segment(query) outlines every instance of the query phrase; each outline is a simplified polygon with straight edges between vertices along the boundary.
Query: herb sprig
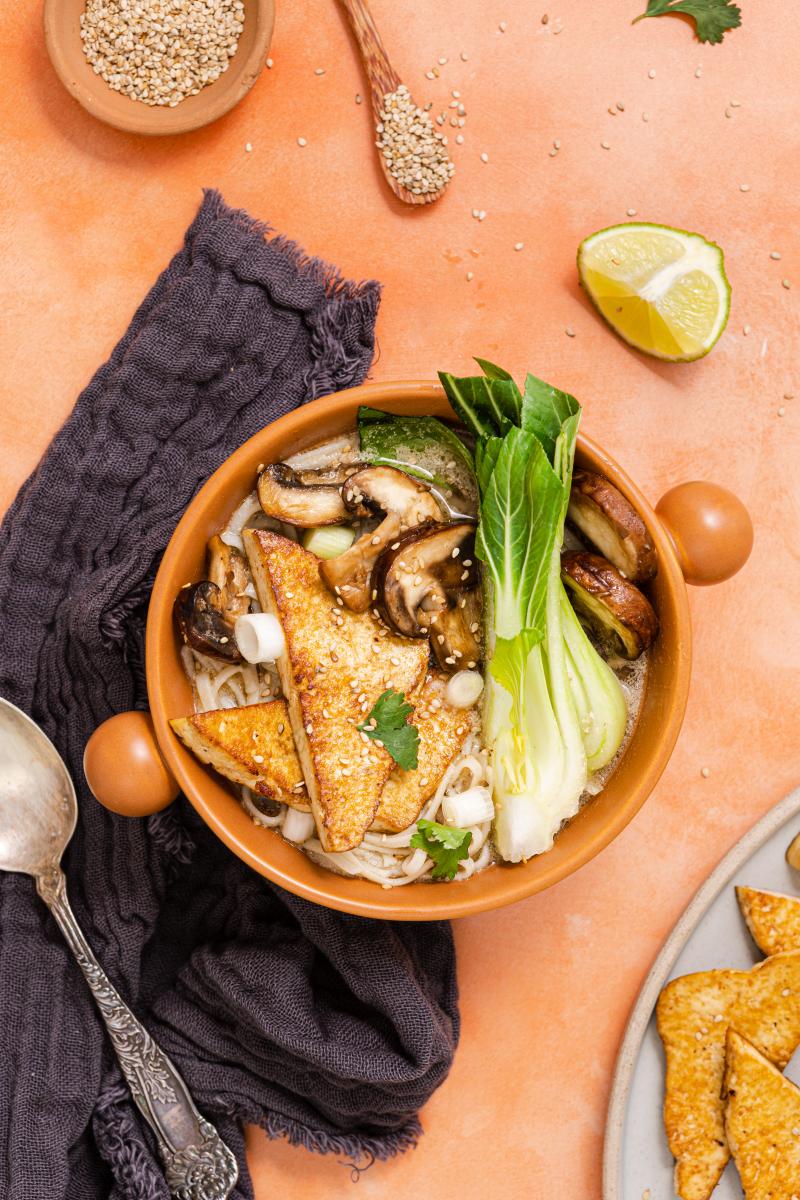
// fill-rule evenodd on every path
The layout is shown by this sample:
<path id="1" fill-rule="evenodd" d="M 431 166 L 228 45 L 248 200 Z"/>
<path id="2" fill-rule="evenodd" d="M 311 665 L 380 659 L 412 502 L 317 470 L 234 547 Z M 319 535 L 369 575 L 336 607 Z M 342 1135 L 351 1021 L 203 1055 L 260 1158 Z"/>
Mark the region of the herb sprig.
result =
<path id="1" fill-rule="evenodd" d="M 699 41 L 714 44 L 721 42 L 725 33 L 741 25 L 741 9 L 730 0 L 648 0 L 646 11 L 634 19 L 633 23 L 646 18 L 681 13 L 689 16 L 695 21 L 696 35 Z"/>
<path id="2" fill-rule="evenodd" d="M 423 818 L 417 822 L 417 830 L 412 836 L 410 843 L 412 848 L 423 849 L 435 864 L 432 873 L 433 878 L 452 880 L 457 872 L 459 862 L 467 858 L 472 838 L 471 830 L 446 826 Z"/>
<path id="3" fill-rule="evenodd" d="M 357 726 L 358 730 L 365 733 L 370 739 L 381 743 L 398 765 L 405 770 L 417 769 L 418 763 L 419 731 L 408 720 L 414 710 L 412 705 L 407 702 L 404 694 L 390 687 L 380 695 L 365 722 Z"/>

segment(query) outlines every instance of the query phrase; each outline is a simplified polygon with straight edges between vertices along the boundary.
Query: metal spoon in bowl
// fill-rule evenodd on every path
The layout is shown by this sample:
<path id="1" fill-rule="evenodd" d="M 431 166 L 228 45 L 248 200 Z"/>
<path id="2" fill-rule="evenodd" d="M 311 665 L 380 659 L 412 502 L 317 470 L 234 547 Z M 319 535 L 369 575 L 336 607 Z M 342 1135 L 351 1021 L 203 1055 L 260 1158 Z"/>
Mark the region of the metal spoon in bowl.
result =
<path id="1" fill-rule="evenodd" d="M 77 798 L 68 770 L 52 743 L 31 719 L 9 702 L 0 698 L 0 869 L 33 875 L 39 895 L 50 909 L 85 976 L 101 1014 L 135 1102 L 155 1134 L 171 1194 L 182 1200 L 226 1200 L 238 1178 L 236 1159 L 213 1126 L 199 1114 L 178 1071 L 125 1004 L 98 963 L 70 908 L 60 859 L 74 831 L 77 818 Z"/>

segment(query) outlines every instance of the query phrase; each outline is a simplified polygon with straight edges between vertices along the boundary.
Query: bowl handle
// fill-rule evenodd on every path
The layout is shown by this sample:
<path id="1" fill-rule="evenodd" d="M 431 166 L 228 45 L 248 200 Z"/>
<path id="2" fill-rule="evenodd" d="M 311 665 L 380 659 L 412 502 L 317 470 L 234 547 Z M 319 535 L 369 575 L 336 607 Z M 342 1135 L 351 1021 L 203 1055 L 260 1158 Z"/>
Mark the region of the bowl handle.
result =
<path id="1" fill-rule="evenodd" d="M 710 482 L 692 481 L 674 487 L 663 496 L 656 506 L 656 512 L 672 543 L 686 581 L 695 585 L 707 585 L 721 582 L 731 577 L 743 567 L 749 556 L 753 545 L 753 527 L 748 511 L 738 497 L 719 485 Z"/>
<path id="2" fill-rule="evenodd" d="M 94 731 L 86 745 L 84 753 L 84 773 L 92 794 L 105 807 L 124 816 L 140 817 L 152 814 L 168 806 L 178 796 L 179 786 L 164 763 L 159 751 L 150 714 L 142 711 L 131 711 L 118 714 L 105 721 Z"/>

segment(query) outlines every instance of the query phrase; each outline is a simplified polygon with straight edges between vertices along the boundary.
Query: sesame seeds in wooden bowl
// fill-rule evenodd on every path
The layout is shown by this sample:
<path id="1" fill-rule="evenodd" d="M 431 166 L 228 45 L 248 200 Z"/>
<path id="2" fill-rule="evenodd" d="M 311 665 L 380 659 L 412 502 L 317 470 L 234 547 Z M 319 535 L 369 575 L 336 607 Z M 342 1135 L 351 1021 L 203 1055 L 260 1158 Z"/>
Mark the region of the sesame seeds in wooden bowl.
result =
<path id="1" fill-rule="evenodd" d="M 202 127 L 227 113 L 253 86 L 266 60 L 274 22 L 274 0 L 45 0 L 44 23 L 47 51 L 62 83 L 90 114 L 119 129 L 147 135 L 175 134 Z"/>

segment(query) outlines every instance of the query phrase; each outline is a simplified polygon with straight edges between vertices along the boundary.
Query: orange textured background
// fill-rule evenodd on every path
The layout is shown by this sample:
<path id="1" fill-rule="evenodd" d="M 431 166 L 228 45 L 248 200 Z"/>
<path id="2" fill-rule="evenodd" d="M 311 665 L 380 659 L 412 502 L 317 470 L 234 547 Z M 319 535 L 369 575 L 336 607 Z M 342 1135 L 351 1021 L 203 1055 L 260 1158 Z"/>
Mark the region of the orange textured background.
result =
<path id="1" fill-rule="evenodd" d="M 460 89 L 468 114 L 454 182 L 441 204 L 412 213 L 391 201 L 373 158 L 367 110 L 353 101 L 365 88 L 341 12 L 333 1 L 279 2 L 272 68 L 234 112 L 212 127 L 176 139 L 149 141 L 104 128 L 78 108 L 57 83 L 43 49 L 40 4 L 1 6 L 0 43 L 3 47 L 0 377 L 0 509 L 5 507 L 181 239 L 206 185 L 337 264 L 352 278 L 377 277 L 385 283 L 374 378 L 430 377 L 439 366 L 463 372 L 475 353 L 536 373 L 576 393 L 585 405 L 584 429 L 606 446 L 654 500 L 674 482 L 713 477 L 736 490 L 753 513 L 758 538 L 751 562 L 735 581 L 691 596 L 696 643 L 692 691 L 682 740 L 658 789 L 627 831 L 592 864 L 542 897 L 456 926 L 464 1016 L 462 1041 L 452 1074 L 422 1115 L 426 1134 L 415 1153 L 368 1170 L 356 1186 L 343 1166 L 252 1132 L 249 1147 L 258 1196 L 314 1200 L 336 1193 L 371 1200 L 422 1193 L 444 1200 L 591 1198 L 599 1196 L 601 1141 L 611 1070 L 628 1010 L 661 940 L 701 879 L 741 832 L 800 780 L 798 713 L 800 625 L 800 373 L 798 366 L 800 132 L 796 114 L 796 21 L 785 0 L 741 0 L 746 24 L 715 48 L 699 45 L 683 19 L 631 23 L 639 0 L 456 0 L 411 4 L 374 0 L 374 12 L 396 65 L 422 103 Z M 709 360 L 689 367 L 657 364 L 631 352 L 600 325 L 577 288 L 574 257 L 579 239 L 594 229 L 626 219 L 630 207 L 642 218 L 698 230 L 723 245 L 734 292 L 729 328 Z M 433 84 L 423 75 L 442 54 L 450 60 Z"/>

